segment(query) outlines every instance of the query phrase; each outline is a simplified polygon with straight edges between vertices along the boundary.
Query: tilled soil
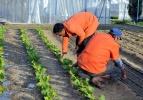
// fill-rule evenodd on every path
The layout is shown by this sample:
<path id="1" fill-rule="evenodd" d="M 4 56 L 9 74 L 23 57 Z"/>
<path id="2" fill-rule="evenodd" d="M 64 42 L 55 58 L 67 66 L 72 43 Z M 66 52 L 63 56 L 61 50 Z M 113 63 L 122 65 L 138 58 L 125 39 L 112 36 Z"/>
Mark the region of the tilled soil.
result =
<path id="1" fill-rule="evenodd" d="M 123 48 L 121 53 L 123 57 L 124 57 L 132 63 L 134 63 L 135 66 L 134 67 L 142 71 L 143 71 L 143 65 L 142 67 L 143 63 L 143 32 L 134 32 L 128 31 L 124 31 L 123 30 L 124 34 L 121 41 L 121 47 Z M 138 67 L 135 67 L 136 66 Z"/>
<path id="2" fill-rule="evenodd" d="M 57 92 L 59 96 L 60 100 L 83 100 L 83 99 L 76 90 L 74 90 L 70 82 L 70 76 L 64 71 L 62 67 L 58 62 L 58 61 L 54 56 L 46 47 L 35 32 L 31 30 L 30 31 L 29 29 L 28 34 L 34 46 L 38 52 L 39 56 L 40 56 L 40 60 L 41 64 L 45 66 L 47 69 L 47 74 L 50 75 L 51 79 L 51 81 L 50 81 L 52 86 Z"/>
<path id="3" fill-rule="evenodd" d="M 6 74 L 6 81 L 3 83 L 7 86 L 7 90 L 5 95 L 0 96 L 0 100 L 42 100 L 42 98 L 39 91 L 36 87 L 36 83 L 34 73 L 32 68 L 28 62 L 26 53 L 21 41 L 18 33 L 17 30 L 11 30 L 9 29 L 5 34 L 4 51 Z"/>
<path id="4" fill-rule="evenodd" d="M 43 99 L 39 91 L 36 87 L 36 83 L 34 73 L 32 68 L 28 62 L 26 53 L 24 48 L 20 40 L 19 34 L 18 34 L 17 30 L 10 30 L 10 28 L 6 34 L 5 41 L 5 54 L 4 56 L 6 60 L 5 59 L 7 77 L 6 82 L 4 82 L 8 88 L 8 89 L 5 93 L 5 95 L 0 96 L 0 100 L 41 100 Z M 47 75 L 48 73 L 51 77 L 51 82 L 53 87 L 58 93 L 61 99 L 62 100 L 83 100 L 83 99 L 80 95 L 79 97 L 79 92 L 73 89 L 70 83 L 70 79 L 67 73 L 63 70 L 61 66 L 51 52 L 46 48 L 44 44 L 38 37 L 33 30 L 29 30 L 28 33 L 29 36 L 37 50 L 39 54 L 41 59 L 40 60 L 43 65 L 46 66 L 47 70 Z M 122 45 L 124 50 L 123 52 L 123 56 L 125 56 L 127 60 L 141 64 L 142 64 L 143 59 L 142 58 L 143 51 L 142 53 L 142 40 L 143 34 L 141 33 L 136 34 L 136 35 L 131 32 L 126 32 L 129 33 L 124 35 L 121 44 Z M 131 90 L 129 87 L 120 81 L 113 84 L 109 84 L 102 90 L 95 88 L 96 92 L 95 93 L 96 96 L 103 94 L 106 96 L 106 100 L 143 100 L 143 98 L 137 96 L 137 94 Z M 57 46 L 61 49 L 61 45 L 59 37 L 55 37 L 50 31 L 46 30 L 44 30 L 45 33 L 50 41 L 52 41 Z M 65 56 L 75 61 L 76 61 L 76 57 L 74 54 L 74 44 L 70 45 L 70 52 Z M 142 83 L 142 79 L 139 80 L 138 75 L 132 78 L 137 78 L 137 80 L 136 84 L 141 83 Z M 132 72 L 134 73 L 129 75 L 131 76 L 135 76 L 133 75 L 137 73 Z M 142 92 L 142 88 L 138 88 L 140 92 L 141 90 Z M 127 80 L 124 82 L 128 84 Z M 133 70 L 129 70 L 130 73 Z"/>
<path id="5" fill-rule="evenodd" d="M 98 96 L 102 94 L 104 94 L 106 98 L 106 100 L 142 100 L 142 98 L 136 95 L 136 93 L 131 90 L 128 86 L 123 83 L 119 81 L 120 82 L 116 82 L 113 84 L 107 84 L 107 86 L 102 90 L 95 88 L 95 95 Z M 61 47 L 61 43 L 58 41 L 62 41 L 59 39 L 60 38 L 55 36 L 49 31 L 46 30 L 44 31 L 50 41 L 54 41 L 52 42 L 55 43 L 56 46 Z M 71 40 L 72 44 L 70 44 L 70 48 L 69 53 L 66 57 L 71 57 L 69 58 L 73 60 L 76 61 L 76 58 L 73 54 L 74 47 L 73 40 L 73 39 Z"/>
<path id="6" fill-rule="evenodd" d="M 131 66 L 130 64 L 124 63 L 127 70 L 127 76 L 128 76 L 126 80 L 122 80 L 122 82 L 126 84 L 128 87 L 129 85 L 129 88 L 133 90 L 136 94 L 142 97 L 143 100 L 143 73 L 140 72 L 132 67 Z"/>

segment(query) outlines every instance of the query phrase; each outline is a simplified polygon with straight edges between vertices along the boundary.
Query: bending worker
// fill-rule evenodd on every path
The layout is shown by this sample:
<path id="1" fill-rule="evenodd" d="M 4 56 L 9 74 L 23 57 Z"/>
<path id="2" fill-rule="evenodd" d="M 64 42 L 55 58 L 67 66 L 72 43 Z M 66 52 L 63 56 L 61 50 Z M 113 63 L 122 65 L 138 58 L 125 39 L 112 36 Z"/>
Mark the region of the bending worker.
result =
<path id="1" fill-rule="evenodd" d="M 117 77 L 120 78 L 120 76 L 124 79 L 126 79 L 126 71 L 119 54 L 120 45 L 118 44 L 118 40 L 119 38 L 122 34 L 121 30 L 120 30 L 117 28 L 112 28 L 109 33 L 110 34 L 104 33 L 96 33 L 89 42 L 85 48 L 79 56 L 78 55 L 77 61 L 79 69 L 80 69 L 79 74 L 84 76 L 86 75 L 90 76 L 91 80 L 92 83 L 99 87 L 102 86 L 102 81 L 103 83 L 107 80 L 105 79 L 116 79 Z M 110 68 L 109 67 L 111 66 L 107 66 L 107 63 L 110 61 L 108 60 L 112 60 L 115 64 L 116 67 Z"/>
<path id="2" fill-rule="evenodd" d="M 93 35 L 97 29 L 97 28 L 99 24 L 97 17 L 92 14 L 93 13 L 87 12 L 79 12 L 72 16 L 63 23 L 57 23 L 55 24 L 53 29 L 53 33 L 55 33 L 55 34 L 63 37 L 62 49 L 62 53 L 63 55 L 67 53 L 68 49 L 69 39 L 71 36 L 75 36 L 76 38 L 76 47 L 78 47 L 77 54 L 80 54 L 81 52 L 85 47 L 87 43 Z"/>

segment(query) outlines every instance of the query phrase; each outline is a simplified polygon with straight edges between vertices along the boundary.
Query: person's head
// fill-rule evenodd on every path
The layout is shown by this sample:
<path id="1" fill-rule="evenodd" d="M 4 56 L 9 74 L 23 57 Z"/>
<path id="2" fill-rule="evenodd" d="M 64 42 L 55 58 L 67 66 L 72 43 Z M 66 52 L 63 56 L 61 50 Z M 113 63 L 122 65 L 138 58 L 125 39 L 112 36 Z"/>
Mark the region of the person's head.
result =
<path id="1" fill-rule="evenodd" d="M 118 28 L 115 28 L 115 27 L 111 29 L 109 33 L 110 34 L 114 37 L 112 38 L 119 39 L 120 39 L 122 35 L 122 31 Z"/>
<path id="2" fill-rule="evenodd" d="M 61 23 L 56 23 L 53 28 L 53 33 L 56 35 L 61 36 L 65 36 L 65 32 L 64 25 Z"/>

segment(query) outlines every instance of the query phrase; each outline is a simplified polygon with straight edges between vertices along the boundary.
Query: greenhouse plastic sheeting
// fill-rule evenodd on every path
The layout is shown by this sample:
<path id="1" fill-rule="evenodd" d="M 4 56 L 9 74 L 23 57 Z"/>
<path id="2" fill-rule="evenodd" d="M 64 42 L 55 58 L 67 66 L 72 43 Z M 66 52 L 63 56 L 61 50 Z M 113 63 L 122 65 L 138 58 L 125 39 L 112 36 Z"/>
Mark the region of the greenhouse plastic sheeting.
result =
<path id="1" fill-rule="evenodd" d="M 109 14 L 110 2 L 112 0 L 0 0 L 0 18 L 2 18 L 8 21 L 8 22 L 19 23 L 38 23 L 36 24 L 45 23 L 53 23 L 65 20 L 66 19 L 75 13 L 81 11 L 89 11 L 96 15 L 99 18 L 100 22 L 101 23 L 106 24 L 110 23 L 110 12 Z"/>

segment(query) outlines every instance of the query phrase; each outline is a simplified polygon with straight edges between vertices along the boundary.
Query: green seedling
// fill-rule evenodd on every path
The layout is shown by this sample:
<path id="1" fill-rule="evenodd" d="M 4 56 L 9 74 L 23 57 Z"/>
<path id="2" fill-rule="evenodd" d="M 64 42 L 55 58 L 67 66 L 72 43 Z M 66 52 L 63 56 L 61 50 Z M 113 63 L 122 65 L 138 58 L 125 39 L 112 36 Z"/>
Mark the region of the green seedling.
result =
<path id="1" fill-rule="evenodd" d="M 3 45 L 4 38 L 4 34 L 6 31 L 6 30 L 2 25 L 0 28 L 0 82 L 3 82 L 5 77 L 4 64 L 5 66 L 4 59 L 3 55 L 4 53 L 4 48 L 3 50 L 4 44 Z"/>
<path id="2" fill-rule="evenodd" d="M 105 96 L 103 95 L 101 95 L 98 100 L 105 100 Z"/>
<path id="3" fill-rule="evenodd" d="M 0 86 L 0 96 L 5 90 L 6 92 L 6 87 L 5 87 L 1 85 Z"/>

